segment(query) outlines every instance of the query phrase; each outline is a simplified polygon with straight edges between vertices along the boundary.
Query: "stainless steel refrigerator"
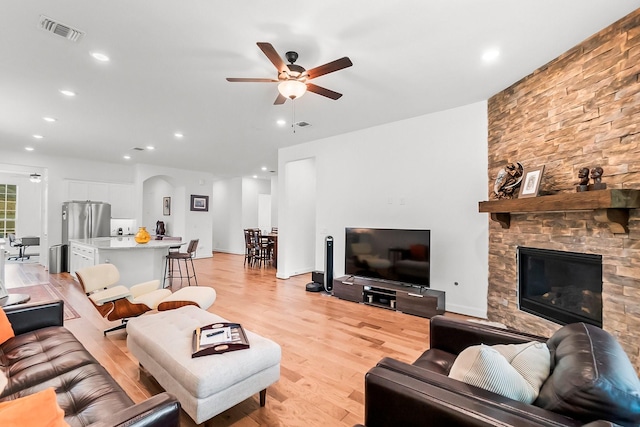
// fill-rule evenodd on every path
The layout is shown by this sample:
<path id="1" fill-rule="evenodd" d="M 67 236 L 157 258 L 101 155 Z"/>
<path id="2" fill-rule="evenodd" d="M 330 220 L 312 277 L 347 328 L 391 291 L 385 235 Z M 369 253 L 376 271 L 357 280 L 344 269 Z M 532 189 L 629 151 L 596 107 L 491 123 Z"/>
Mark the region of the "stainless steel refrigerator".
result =
<path id="1" fill-rule="evenodd" d="M 111 205 L 103 202 L 87 201 L 69 201 L 62 204 L 62 243 L 65 245 L 66 259 L 64 271 L 68 271 L 69 249 L 68 247 L 69 239 L 83 239 L 101 237 L 110 237 Z"/>

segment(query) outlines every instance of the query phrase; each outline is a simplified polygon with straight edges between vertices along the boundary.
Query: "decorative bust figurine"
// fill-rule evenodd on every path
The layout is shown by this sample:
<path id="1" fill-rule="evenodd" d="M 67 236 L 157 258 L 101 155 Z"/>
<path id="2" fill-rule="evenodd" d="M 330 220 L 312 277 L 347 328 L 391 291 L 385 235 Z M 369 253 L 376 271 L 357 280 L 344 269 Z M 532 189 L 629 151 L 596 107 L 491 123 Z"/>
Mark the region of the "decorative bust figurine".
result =
<path id="1" fill-rule="evenodd" d="M 579 184 L 582 185 L 587 185 L 589 182 L 589 169 L 585 167 L 584 167 L 579 170 L 578 175 L 579 180 L 580 180 Z"/>
<path id="2" fill-rule="evenodd" d="M 578 175 L 579 181 L 577 186 L 576 189 L 577 192 L 581 192 L 588 191 L 589 177 L 589 169 L 585 167 L 583 167 L 578 171 Z"/>
<path id="3" fill-rule="evenodd" d="M 603 168 L 598 166 L 593 168 L 592 168 L 590 172 L 590 176 L 593 181 L 593 184 L 589 185 L 589 190 L 599 190 L 604 189 L 606 188 L 606 184 L 601 182 L 602 177 L 603 173 Z"/>
<path id="4" fill-rule="evenodd" d="M 603 173 L 603 169 L 600 167 L 595 167 L 591 169 L 591 177 L 593 180 L 595 185 L 601 183 L 601 178 Z"/>

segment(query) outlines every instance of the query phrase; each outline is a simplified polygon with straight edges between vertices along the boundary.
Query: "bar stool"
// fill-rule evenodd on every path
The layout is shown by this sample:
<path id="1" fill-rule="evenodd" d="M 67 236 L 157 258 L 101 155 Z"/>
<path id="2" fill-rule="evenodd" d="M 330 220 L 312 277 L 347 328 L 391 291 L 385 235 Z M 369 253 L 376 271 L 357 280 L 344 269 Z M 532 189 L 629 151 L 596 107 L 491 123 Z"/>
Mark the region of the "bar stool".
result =
<path id="1" fill-rule="evenodd" d="M 195 239 L 190 241 L 186 251 L 187 252 L 171 251 L 166 255 L 165 262 L 165 272 L 163 282 L 163 288 L 167 279 L 169 279 L 170 286 L 173 278 L 180 278 L 182 286 L 182 281 L 185 277 L 188 281 L 189 286 L 191 286 L 190 279 L 194 278 L 196 287 L 197 285 L 197 279 L 193 262 L 193 257 L 196 251 L 200 239 Z M 180 260 L 184 260 L 185 270 L 185 275 L 182 274 L 182 270 L 180 264 Z M 174 261 L 178 261 L 178 275 L 175 275 Z M 189 261 L 191 264 L 191 274 L 189 271 Z"/>

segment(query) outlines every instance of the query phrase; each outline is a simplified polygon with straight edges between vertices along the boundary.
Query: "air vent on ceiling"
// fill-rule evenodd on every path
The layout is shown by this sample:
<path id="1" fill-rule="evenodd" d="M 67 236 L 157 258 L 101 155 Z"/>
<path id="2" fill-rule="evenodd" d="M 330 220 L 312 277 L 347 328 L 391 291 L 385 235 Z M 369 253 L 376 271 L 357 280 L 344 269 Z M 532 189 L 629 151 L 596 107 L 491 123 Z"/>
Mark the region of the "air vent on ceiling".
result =
<path id="1" fill-rule="evenodd" d="M 83 37 L 85 33 L 82 31 L 71 27 L 56 21 L 41 14 L 40 18 L 39 27 L 42 29 L 75 42 L 79 41 Z"/>
<path id="2" fill-rule="evenodd" d="M 132 150 L 137 151 L 144 151 L 144 148 L 138 147 L 133 147 Z"/>
<path id="3" fill-rule="evenodd" d="M 297 122 L 296 125 L 300 127 L 304 127 L 311 126 L 311 124 L 307 122 L 303 121 L 299 121 L 301 122 Z"/>

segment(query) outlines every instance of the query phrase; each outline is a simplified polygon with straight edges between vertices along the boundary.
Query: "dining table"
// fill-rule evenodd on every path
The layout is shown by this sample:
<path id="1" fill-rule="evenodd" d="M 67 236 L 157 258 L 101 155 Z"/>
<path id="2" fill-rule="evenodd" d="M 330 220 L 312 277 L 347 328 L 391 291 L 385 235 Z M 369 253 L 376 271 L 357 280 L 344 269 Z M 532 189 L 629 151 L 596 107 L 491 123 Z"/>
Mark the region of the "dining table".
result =
<path id="1" fill-rule="evenodd" d="M 277 264 L 278 244 L 278 234 L 276 233 L 270 233 L 268 234 L 262 235 L 263 240 L 265 238 L 268 243 L 272 245 L 272 258 L 271 260 L 273 267 L 277 268 Z"/>

